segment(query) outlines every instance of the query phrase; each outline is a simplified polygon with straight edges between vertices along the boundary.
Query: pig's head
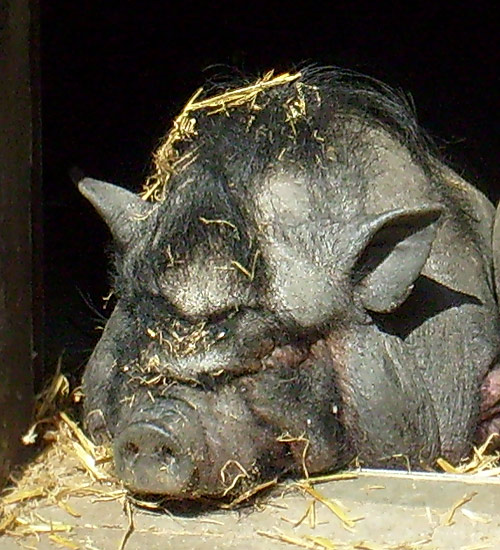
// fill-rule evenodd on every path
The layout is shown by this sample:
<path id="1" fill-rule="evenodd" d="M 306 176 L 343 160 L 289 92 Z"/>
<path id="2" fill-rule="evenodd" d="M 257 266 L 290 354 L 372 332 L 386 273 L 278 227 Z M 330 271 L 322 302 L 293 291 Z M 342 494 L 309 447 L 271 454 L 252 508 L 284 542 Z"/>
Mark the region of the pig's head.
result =
<path id="1" fill-rule="evenodd" d="M 422 206 L 370 213 L 361 193 L 366 180 L 388 176 L 395 150 L 408 177 L 424 178 L 426 153 L 408 108 L 384 87 L 368 82 L 349 84 L 345 73 L 332 72 L 327 79 L 305 80 L 275 87 L 242 103 L 239 98 L 230 114 L 223 108 L 200 110 L 175 126 L 183 132 L 169 137 L 155 158 L 169 184 L 163 201 L 148 202 L 125 189 L 86 178 L 79 186 L 109 227 L 115 240 L 114 283 L 117 305 L 90 360 L 84 378 L 86 426 L 96 440 L 112 440 L 117 474 L 135 491 L 166 494 L 177 498 L 227 494 L 286 471 L 318 472 L 345 464 L 358 452 L 355 401 L 377 388 L 378 380 L 361 382 L 346 373 L 353 360 L 364 362 L 363 371 L 376 378 L 372 352 L 359 354 L 353 336 L 373 322 L 372 314 L 392 312 L 407 298 L 427 259 L 441 211 L 422 200 Z"/>
<path id="2" fill-rule="evenodd" d="M 254 213 L 242 216 L 243 209 L 223 189 L 201 196 L 201 187 L 189 198 L 183 185 L 172 188 L 167 202 L 152 204 L 119 187 L 89 179 L 80 182 L 80 189 L 108 224 L 116 242 L 114 289 L 119 301 L 87 366 L 84 381 L 86 426 L 97 441 L 112 440 L 116 472 L 126 485 L 136 492 L 165 494 L 175 498 L 224 495 L 241 491 L 258 480 L 268 479 L 284 472 L 319 472 L 345 464 L 357 452 L 348 434 L 344 415 L 350 404 L 340 389 L 347 384 L 342 378 L 349 345 L 349 334 L 370 321 L 369 311 L 389 312 L 405 299 L 429 252 L 439 211 L 431 208 L 393 211 L 374 216 L 362 216 L 341 224 L 313 217 L 308 197 L 292 177 L 287 185 L 280 176 L 256 197 L 245 197 L 253 202 Z"/>

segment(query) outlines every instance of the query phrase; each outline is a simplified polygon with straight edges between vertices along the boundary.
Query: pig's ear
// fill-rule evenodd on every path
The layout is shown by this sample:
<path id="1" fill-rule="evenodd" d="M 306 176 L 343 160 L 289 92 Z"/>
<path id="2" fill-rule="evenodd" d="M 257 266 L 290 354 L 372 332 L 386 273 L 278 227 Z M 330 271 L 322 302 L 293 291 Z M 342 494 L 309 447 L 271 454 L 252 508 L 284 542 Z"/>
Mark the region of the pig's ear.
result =
<path id="1" fill-rule="evenodd" d="M 443 210 L 439 207 L 428 206 L 420 208 L 394 210 L 375 216 L 368 216 L 358 223 L 351 245 L 351 250 L 354 254 L 354 266 L 351 272 L 355 298 L 367 310 L 375 312 L 390 312 L 401 304 L 408 296 L 427 259 L 438 228 L 438 222 Z"/>
<path id="2" fill-rule="evenodd" d="M 78 187 L 80 191 L 91 203 L 109 227 L 116 241 L 125 246 L 130 243 L 137 231 L 141 220 L 148 216 L 151 211 L 153 206 L 143 200 L 137 195 L 127 190 L 112 184 L 88 178 L 85 178 L 78 183 Z"/>

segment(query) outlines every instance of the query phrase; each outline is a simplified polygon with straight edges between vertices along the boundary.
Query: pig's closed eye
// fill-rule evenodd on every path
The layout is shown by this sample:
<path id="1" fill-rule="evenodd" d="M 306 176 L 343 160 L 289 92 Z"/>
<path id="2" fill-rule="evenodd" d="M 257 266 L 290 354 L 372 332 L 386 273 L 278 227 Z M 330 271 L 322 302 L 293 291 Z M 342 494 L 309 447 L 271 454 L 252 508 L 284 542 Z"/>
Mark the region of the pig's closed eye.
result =
<path id="1" fill-rule="evenodd" d="M 218 311 L 206 316 L 206 321 L 211 325 L 215 325 L 220 324 L 226 322 L 234 317 L 238 313 L 239 309 L 233 307 L 225 309 Z"/>
<path id="2" fill-rule="evenodd" d="M 180 319 L 181 320 L 187 320 L 183 312 L 163 296 L 159 295 L 153 295 L 152 298 L 154 305 L 155 310 L 159 316 L 163 317 Z"/>

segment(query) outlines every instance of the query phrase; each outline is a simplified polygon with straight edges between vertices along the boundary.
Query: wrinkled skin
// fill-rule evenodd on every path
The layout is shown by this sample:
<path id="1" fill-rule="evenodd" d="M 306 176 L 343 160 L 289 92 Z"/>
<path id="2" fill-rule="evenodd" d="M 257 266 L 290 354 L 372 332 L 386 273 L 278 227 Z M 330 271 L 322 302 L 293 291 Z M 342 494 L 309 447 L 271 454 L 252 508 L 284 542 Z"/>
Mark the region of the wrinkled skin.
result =
<path id="1" fill-rule="evenodd" d="M 96 441 L 113 443 L 116 472 L 133 491 L 187 498 L 233 494 L 286 472 L 313 473 L 340 468 L 356 457 L 365 465 L 428 467 L 441 455 L 454 462 L 469 452 L 480 420 L 482 437 L 492 429 L 497 397 L 496 359 L 500 350 L 498 309 L 495 297 L 492 242 L 494 209 L 484 196 L 434 158 L 403 100 L 377 82 L 340 72 L 307 74 L 295 82 L 260 94 L 258 110 L 246 105 L 222 115 L 198 113 L 196 136 L 179 146 L 179 155 L 195 151 L 195 158 L 171 176 L 165 201 L 153 204 L 124 189 L 90 179 L 81 180 L 80 188 L 109 226 L 115 240 L 114 287 L 118 303 L 89 362 L 84 378 L 86 427 Z M 291 122 L 285 107 L 300 93 L 308 109 Z"/>

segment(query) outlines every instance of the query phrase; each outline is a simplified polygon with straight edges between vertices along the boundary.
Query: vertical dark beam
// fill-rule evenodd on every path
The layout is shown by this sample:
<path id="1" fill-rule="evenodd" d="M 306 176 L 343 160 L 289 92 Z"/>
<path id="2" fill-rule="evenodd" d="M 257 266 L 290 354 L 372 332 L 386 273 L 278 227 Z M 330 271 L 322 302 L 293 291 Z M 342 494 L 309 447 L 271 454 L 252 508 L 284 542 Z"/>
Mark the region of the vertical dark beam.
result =
<path id="1" fill-rule="evenodd" d="M 33 303 L 38 309 L 39 305 L 33 291 L 33 273 L 36 267 L 33 260 L 34 256 L 32 234 L 32 201 L 39 191 L 32 188 L 39 177 L 39 153 L 34 153 L 38 142 L 32 138 L 38 135 L 38 105 L 33 107 L 32 62 L 30 41 L 31 25 L 30 0 L 1 0 L 0 5 L 0 483 L 4 482 L 12 465 L 20 456 L 22 449 L 21 437 L 31 422 L 33 403 L 33 358 L 38 353 L 34 346 L 35 340 L 34 319 L 40 322 L 39 314 L 33 315 Z"/>
<path id="2" fill-rule="evenodd" d="M 30 42 L 29 46 L 30 66 L 32 139 L 31 144 L 31 224 L 32 246 L 32 307 L 33 329 L 33 347 L 32 351 L 35 393 L 39 391 L 46 381 L 47 373 L 44 368 L 45 350 L 44 344 L 45 324 L 45 307 L 43 257 L 44 236 L 43 232 L 42 167 L 42 133 L 40 57 L 41 53 L 40 32 L 40 7 L 39 0 L 28 0 L 30 15 Z"/>

